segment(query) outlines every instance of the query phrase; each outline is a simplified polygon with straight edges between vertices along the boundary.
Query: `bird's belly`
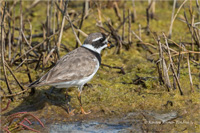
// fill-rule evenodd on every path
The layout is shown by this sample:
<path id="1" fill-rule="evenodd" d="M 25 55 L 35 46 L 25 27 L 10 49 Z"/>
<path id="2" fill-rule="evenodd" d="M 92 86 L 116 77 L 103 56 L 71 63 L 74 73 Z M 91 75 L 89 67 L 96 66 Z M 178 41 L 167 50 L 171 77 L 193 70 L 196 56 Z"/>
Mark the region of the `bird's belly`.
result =
<path id="1" fill-rule="evenodd" d="M 82 79 L 70 81 L 63 82 L 52 84 L 51 85 L 56 87 L 57 88 L 65 88 L 74 87 L 78 86 L 76 87 L 83 85 L 89 81 L 93 78 L 94 74 L 91 75 Z"/>
<path id="2" fill-rule="evenodd" d="M 78 82 L 79 81 L 75 80 L 74 81 L 60 82 L 61 83 L 51 84 L 51 85 L 56 87 L 57 88 L 66 88 L 73 87 L 77 86 Z"/>
<path id="3" fill-rule="evenodd" d="M 82 78 L 82 79 L 70 81 L 63 82 L 52 84 L 51 85 L 56 87 L 57 88 L 65 88 L 74 87 L 78 86 L 76 87 L 82 86 L 86 83 L 91 80 L 98 70 L 99 68 L 99 62 L 96 66 L 96 69 L 95 67 L 94 73 L 87 77 Z"/>

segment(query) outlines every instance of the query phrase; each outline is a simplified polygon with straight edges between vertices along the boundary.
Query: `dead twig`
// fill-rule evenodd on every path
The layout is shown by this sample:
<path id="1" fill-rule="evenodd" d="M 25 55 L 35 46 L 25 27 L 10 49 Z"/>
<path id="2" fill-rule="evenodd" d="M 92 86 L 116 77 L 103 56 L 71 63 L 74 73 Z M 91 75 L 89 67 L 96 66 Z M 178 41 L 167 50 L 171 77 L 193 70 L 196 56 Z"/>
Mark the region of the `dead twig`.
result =
<path id="1" fill-rule="evenodd" d="M 26 56 L 27 61 L 26 64 L 25 62 L 26 68 L 27 73 L 26 73 L 28 77 L 29 81 L 29 83 L 32 83 L 33 82 L 31 76 L 30 71 L 28 65 L 28 60 L 29 56 Z M 32 87 L 31 90 L 30 95 L 33 95 L 35 92 L 35 87 Z"/>
<path id="2" fill-rule="evenodd" d="M 69 22 L 71 26 L 73 33 L 75 36 L 75 37 L 81 47 L 82 44 L 79 39 L 75 31 L 72 23 L 68 13 L 67 12 L 66 18 Z"/>
<path id="3" fill-rule="evenodd" d="M 129 45 L 132 43 L 131 36 L 132 38 L 131 33 L 131 10 L 128 10 L 128 14 L 129 18 L 128 21 L 129 25 L 128 30 L 128 41 Z"/>
<path id="4" fill-rule="evenodd" d="M 44 42 L 50 39 L 57 34 L 59 33 L 57 31 L 56 33 L 48 37 L 44 40 L 30 49 L 27 51 L 22 55 L 16 59 L 12 62 L 11 63 L 11 64 L 17 61 L 28 54 L 28 53 L 32 51 L 43 44 Z"/>
<path id="5" fill-rule="evenodd" d="M 4 8 L 1 22 L 1 56 L 3 68 L 4 75 L 7 87 L 9 93 L 12 94 L 12 91 L 11 91 L 7 76 L 6 69 L 5 70 L 5 65 L 4 52 L 5 48 L 4 33 L 4 21 L 6 9 L 7 3 L 6 1 L 4 6 L 3 10 Z M 13 100 L 12 98 L 11 100 Z"/>
<path id="6" fill-rule="evenodd" d="M 81 20 L 79 25 L 79 29 L 83 28 L 82 27 L 83 21 L 84 21 L 85 11 L 85 7 L 86 2 L 89 2 L 87 1 L 84 2 L 85 4 L 83 4 L 83 9 L 82 10 L 83 12 L 82 13 Z M 77 39 L 76 42 L 76 48 L 78 47 L 78 43 L 80 46 L 80 43 Z M 80 32 L 78 31 L 77 36 L 79 39 L 80 33 Z M 88 15 L 88 9 L 86 14 Z"/>
<path id="7" fill-rule="evenodd" d="M 55 50 L 55 48 L 51 49 L 51 50 L 48 54 L 44 61 L 43 62 L 44 67 L 45 66 L 50 57 L 53 53 Z"/>
<path id="8" fill-rule="evenodd" d="M 87 34 L 80 29 L 79 29 L 74 25 L 73 24 L 74 27 L 78 32 L 79 33 L 83 36 L 86 37 L 89 35 Z M 78 36 L 78 38 L 79 38 L 79 37 Z"/>
<path id="9" fill-rule="evenodd" d="M 190 82 L 191 91 L 194 92 L 193 85 L 192 77 L 191 74 L 190 63 L 189 59 L 189 55 L 188 53 L 187 58 L 188 69 Z"/>
<path id="10" fill-rule="evenodd" d="M 16 93 L 14 93 L 7 95 L 0 96 L 0 98 L 3 98 L 1 99 L 6 98 L 11 98 L 15 96 L 19 95 L 29 90 L 31 88 L 28 88 L 24 90 Z"/>
<path id="11" fill-rule="evenodd" d="M 174 14 L 176 6 L 176 0 L 174 0 L 173 4 L 173 8 L 172 12 L 171 21 L 169 32 L 168 38 L 169 37 L 170 39 L 172 34 L 173 22 Z"/>
<path id="12" fill-rule="evenodd" d="M 158 37 L 157 42 L 159 46 L 159 54 L 160 68 L 162 68 L 163 72 L 163 77 L 164 75 L 163 79 L 162 77 L 159 73 L 160 81 L 164 81 L 164 83 L 166 86 L 168 90 L 169 91 L 170 91 L 171 85 L 169 78 L 168 71 L 166 64 L 165 58 L 164 58 L 162 45 L 160 41 L 160 37 Z"/>
<path id="13" fill-rule="evenodd" d="M 150 21 L 150 15 L 149 11 L 152 5 L 153 1 L 154 0 L 151 0 L 151 1 L 146 9 L 146 15 L 147 25 L 146 30 L 147 28 L 147 35 L 151 34 L 150 33 L 149 23 Z"/>
<path id="14" fill-rule="evenodd" d="M 139 26 L 139 37 L 142 38 L 141 33 L 141 24 L 139 24 L 138 28 Z"/>
<path id="15" fill-rule="evenodd" d="M 100 64 L 103 66 L 110 68 L 116 69 L 120 69 L 121 70 L 120 73 L 125 74 L 126 74 L 123 68 L 123 67 L 114 66 L 110 66 L 105 64 Z"/>
<path id="16" fill-rule="evenodd" d="M 191 92 L 194 92 L 193 85 L 192 77 L 191 74 L 190 63 L 189 58 L 189 54 L 188 52 L 186 59 L 187 57 L 188 70 L 190 82 Z M 184 48 L 184 52 L 186 50 L 184 46 L 183 45 Z"/>
<path id="17" fill-rule="evenodd" d="M 150 47 L 147 47 L 148 45 L 154 47 L 156 46 L 151 45 L 153 44 L 141 42 L 137 42 L 137 46 L 141 46 L 151 54 L 154 54 L 154 52 L 151 52 L 153 51 L 148 48 Z"/>
<path id="18" fill-rule="evenodd" d="M 18 80 L 14 74 L 9 66 L 6 61 L 4 62 L 6 66 L 10 72 L 17 83 L 23 92 L 24 88 L 23 87 Z"/>
<path id="19" fill-rule="evenodd" d="M 131 31 L 134 36 L 140 41 L 143 42 L 143 41 L 133 30 Z"/>
<path id="20" fill-rule="evenodd" d="M 175 15 L 173 15 L 173 20 L 172 18 L 170 27 L 171 31 L 170 31 L 172 34 L 172 29 L 175 18 L 176 20 L 177 14 L 178 14 L 180 10 L 187 1 L 188 0 L 184 0 L 184 1 L 180 6 L 177 11 Z M 171 35 L 170 36 L 171 38 Z"/>
<path id="21" fill-rule="evenodd" d="M 122 34 L 122 39 L 124 42 L 125 36 L 125 23 L 123 23 Z M 123 22 L 125 22 L 125 7 L 126 5 L 124 1 L 123 10 Z"/>
<path id="22" fill-rule="evenodd" d="M 114 10 L 116 15 L 117 16 L 119 21 L 121 21 L 121 14 L 120 16 L 119 8 L 117 2 L 114 2 L 113 5 Z"/>
<path id="23" fill-rule="evenodd" d="M 163 34 L 163 35 L 165 39 L 165 43 L 167 47 L 167 51 L 169 58 L 170 62 L 170 66 L 172 67 L 170 67 L 172 71 L 173 75 L 175 78 L 179 89 L 180 95 L 183 95 L 183 92 L 181 88 L 179 80 L 176 73 L 175 72 L 175 68 L 174 67 L 172 58 L 170 52 L 167 39 L 164 33 Z"/>
<path id="24" fill-rule="evenodd" d="M 122 46 L 123 42 L 122 44 L 122 37 L 121 39 L 120 34 L 119 36 L 116 30 L 115 30 L 113 26 L 109 23 L 106 23 L 106 25 L 109 29 L 111 32 L 110 32 L 112 36 L 116 41 L 117 42 L 117 46 L 115 52 L 115 53 L 120 54 L 120 53 Z M 126 46 L 126 45 L 125 44 L 125 46 Z"/>
<path id="25" fill-rule="evenodd" d="M 159 76 L 159 82 L 161 86 L 164 82 L 162 75 L 162 73 L 161 69 L 159 65 L 159 62 L 156 62 L 156 64 Z"/>
<path id="26" fill-rule="evenodd" d="M 177 73 L 177 77 L 180 78 L 180 66 L 182 58 L 182 55 L 180 53 L 180 49 L 179 51 L 178 64 Z"/>
<path id="27" fill-rule="evenodd" d="M 132 0 L 133 13 L 132 16 L 132 22 L 134 23 L 137 17 L 135 6 L 135 0 Z"/>
<path id="28" fill-rule="evenodd" d="M 43 56 L 43 53 L 41 53 L 41 54 L 38 61 L 36 66 L 34 70 L 36 71 L 39 66 L 41 60 Z"/>
<path id="29" fill-rule="evenodd" d="M 57 47 L 57 54 L 59 59 L 59 54 L 61 41 L 63 33 L 65 21 L 66 11 L 67 13 L 67 8 L 69 0 L 66 0 L 64 3 L 64 10 L 61 10 L 57 4 L 56 2 L 57 7 L 61 12 L 63 16 L 62 21 L 61 28 L 60 28 L 58 40 L 56 45 Z M 59 2 L 62 3 L 62 2 L 63 1 Z"/>

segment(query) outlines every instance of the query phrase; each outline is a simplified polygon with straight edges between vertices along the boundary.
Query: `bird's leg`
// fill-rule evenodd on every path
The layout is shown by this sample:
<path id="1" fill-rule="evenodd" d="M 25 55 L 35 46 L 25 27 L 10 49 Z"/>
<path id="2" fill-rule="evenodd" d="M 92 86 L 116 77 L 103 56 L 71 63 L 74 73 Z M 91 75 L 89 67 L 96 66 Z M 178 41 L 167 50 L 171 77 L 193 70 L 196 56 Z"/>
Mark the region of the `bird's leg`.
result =
<path id="1" fill-rule="evenodd" d="M 53 92 L 55 88 L 56 87 L 52 86 L 50 87 L 50 91 L 48 92 L 52 93 L 53 93 Z"/>
<path id="2" fill-rule="evenodd" d="M 78 96 L 77 95 L 81 108 L 81 113 L 84 114 L 88 114 L 92 112 L 88 111 L 90 112 L 85 112 L 82 106 L 81 97 L 81 91 L 79 91 Z"/>
<path id="3" fill-rule="evenodd" d="M 71 101 L 71 97 L 68 93 L 68 90 L 66 90 L 65 98 L 67 103 L 67 107 L 68 105 L 67 110 L 67 111 L 69 115 L 73 116 L 74 114 L 75 109 L 71 110 L 70 109 L 71 107 L 69 103 Z"/>

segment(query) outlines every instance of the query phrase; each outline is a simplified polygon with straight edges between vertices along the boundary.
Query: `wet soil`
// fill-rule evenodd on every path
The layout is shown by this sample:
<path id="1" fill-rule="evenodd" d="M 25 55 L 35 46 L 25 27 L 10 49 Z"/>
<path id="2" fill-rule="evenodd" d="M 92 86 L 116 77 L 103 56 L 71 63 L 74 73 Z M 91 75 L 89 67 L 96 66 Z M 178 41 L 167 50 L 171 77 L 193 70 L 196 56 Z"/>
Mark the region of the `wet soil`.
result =
<path id="1" fill-rule="evenodd" d="M 33 124 L 30 127 L 38 130 L 45 133 L 50 132 L 50 133 L 71 132 L 81 132 L 99 133 L 110 132 L 114 133 L 121 132 L 159 132 L 180 131 L 185 130 L 196 131 L 199 129 L 192 129 L 192 127 L 200 124 L 198 121 L 186 119 L 186 113 L 190 114 L 192 112 L 186 112 L 190 109 L 185 110 L 185 112 L 171 111 L 156 111 L 148 110 L 134 109 L 128 112 L 117 112 L 114 108 L 108 107 L 103 108 L 99 108 L 97 104 L 94 104 L 94 107 L 90 109 L 86 108 L 92 112 L 88 115 L 80 114 L 80 108 L 78 105 L 73 107 L 70 104 L 69 99 L 65 99 L 65 95 L 62 89 L 51 92 L 51 88 L 48 90 L 42 91 L 38 91 L 35 96 L 30 96 L 24 99 L 23 102 L 13 109 L 9 110 L 3 114 L 2 119 L 3 120 L 11 114 L 18 112 L 28 112 L 38 117 L 44 124 L 46 128 L 42 128 L 39 123 L 32 119 L 30 119 Z M 194 112 L 199 111 L 199 106 L 197 105 L 192 107 Z M 71 110 L 75 109 L 74 114 L 69 114 L 67 110 Z M 20 132 L 31 132 L 27 130 L 24 130 Z M 16 106 L 14 105 L 11 104 L 11 106 Z M 28 123 L 24 123 L 28 125 Z M 126 107 L 123 108 L 126 109 Z"/>

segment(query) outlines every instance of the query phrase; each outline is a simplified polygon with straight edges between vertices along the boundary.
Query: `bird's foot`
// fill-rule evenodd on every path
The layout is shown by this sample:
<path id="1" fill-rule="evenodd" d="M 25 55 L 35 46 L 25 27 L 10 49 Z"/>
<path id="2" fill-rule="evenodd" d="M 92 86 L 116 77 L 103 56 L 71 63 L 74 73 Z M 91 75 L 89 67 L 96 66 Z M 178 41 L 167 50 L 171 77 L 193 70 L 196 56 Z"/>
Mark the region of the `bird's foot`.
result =
<path id="1" fill-rule="evenodd" d="M 75 114 L 74 113 L 75 109 L 74 109 L 69 112 L 67 113 L 71 116 L 74 116 Z"/>
<path id="2" fill-rule="evenodd" d="M 83 108 L 81 106 L 81 111 L 80 112 L 81 114 L 85 114 L 86 115 L 91 113 L 91 111 L 85 112 Z"/>

